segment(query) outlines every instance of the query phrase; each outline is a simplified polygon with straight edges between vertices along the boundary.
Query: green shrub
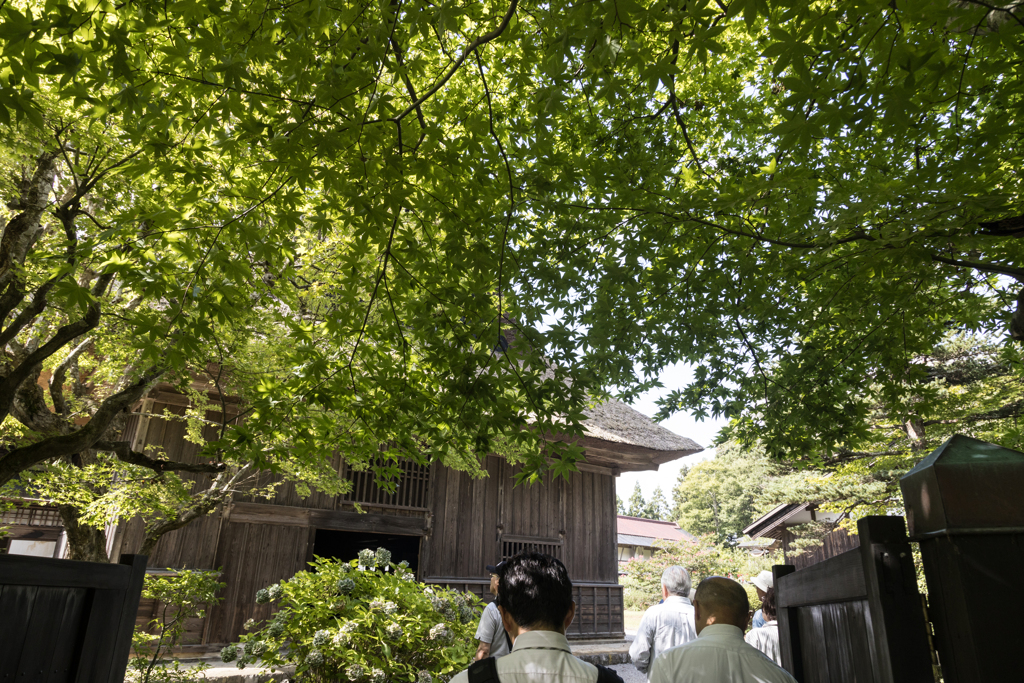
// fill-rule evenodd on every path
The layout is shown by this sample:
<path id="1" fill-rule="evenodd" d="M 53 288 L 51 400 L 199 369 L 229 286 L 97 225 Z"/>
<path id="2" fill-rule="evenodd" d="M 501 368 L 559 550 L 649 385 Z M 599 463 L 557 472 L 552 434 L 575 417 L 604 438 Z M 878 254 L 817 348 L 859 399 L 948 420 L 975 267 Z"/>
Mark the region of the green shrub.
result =
<path id="1" fill-rule="evenodd" d="M 316 557 L 311 571 L 300 572 L 288 581 L 257 591 L 256 602 L 273 602 L 281 608 L 267 623 L 247 625 L 252 631 L 241 638 L 241 643 L 223 648 L 222 660 L 237 661 L 239 668 L 257 660 L 275 669 L 291 663 L 296 666 L 296 680 L 315 682 L 385 683 L 446 681 L 471 663 L 476 647 L 474 632 L 481 602 L 473 595 L 415 582 L 405 563 L 391 564 L 389 552 L 380 548 L 376 553 L 365 549 L 356 560 L 347 563 Z"/>
<path id="2" fill-rule="evenodd" d="M 191 683 L 202 678 L 202 673 L 209 665 L 200 665 L 182 669 L 178 660 L 166 660 L 164 655 L 178 645 L 185 633 L 187 619 L 204 617 L 203 605 L 211 605 L 220 600 L 216 595 L 225 584 L 218 582 L 219 571 L 179 570 L 172 576 L 146 575 L 142 594 L 142 598 L 158 600 L 159 606 L 158 615 L 143 628 L 135 627 L 132 645 L 135 656 L 129 663 L 125 681 L 131 683 Z"/>
<path id="3" fill-rule="evenodd" d="M 697 537 L 696 543 L 684 541 L 665 545 L 649 560 L 631 559 L 625 566 L 626 576 L 619 578 L 624 588 L 624 609 L 641 611 L 661 601 L 661 575 L 667 567 L 675 565 L 684 567 L 690 574 L 694 588 L 703 579 L 709 576 L 726 576 L 742 581 L 751 599 L 751 605 L 756 609 L 759 604 L 753 587 L 745 582 L 763 570 L 781 562 L 780 552 L 776 551 L 757 557 L 752 556 L 746 551 L 717 544 L 712 535 Z"/>

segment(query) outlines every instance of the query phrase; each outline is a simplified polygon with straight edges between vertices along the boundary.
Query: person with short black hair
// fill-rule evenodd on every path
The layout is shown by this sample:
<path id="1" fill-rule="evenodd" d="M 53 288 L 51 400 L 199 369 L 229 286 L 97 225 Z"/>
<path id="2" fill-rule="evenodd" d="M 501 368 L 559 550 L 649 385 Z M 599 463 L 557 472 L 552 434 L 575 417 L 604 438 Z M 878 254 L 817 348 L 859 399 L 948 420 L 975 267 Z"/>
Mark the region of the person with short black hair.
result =
<path id="1" fill-rule="evenodd" d="M 681 566 L 670 566 L 662 573 L 662 602 L 646 610 L 637 629 L 637 633 L 629 650 L 630 660 L 638 670 L 650 677 L 651 666 L 659 654 L 679 645 L 692 641 L 697 637 L 694 622 L 694 610 L 690 600 L 691 580 L 687 571 Z"/>
<path id="2" fill-rule="evenodd" d="M 572 655 L 565 633 L 575 615 L 575 604 L 572 598 L 572 585 L 565 567 L 558 559 L 538 553 L 522 553 L 507 560 L 497 567 L 498 581 L 497 601 L 503 624 L 513 643 L 512 652 L 498 659 L 488 657 L 475 662 L 466 670 L 453 677 L 450 683 L 624 683 L 613 670 L 587 663 Z"/>
<path id="3" fill-rule="evenodd" d="M 759 651 L 744 641 L 743 632 L 749 621 L 749 600 L 743 587 L 735 581 L 722 577 L 708 577 L 699 583 L 694 600 L 695 628 L 698 637 L 693 641 L 669 650 L 656 659 L 652 668 L 651 683 L 752 683 L 797 683 L 795 678 Z"/>
<path id="4" fill-rule="evenodd" d="M 781 666 L 782 664 L 778 625 L 776 619 L 775 588 L 769 587 L 762 601 L 762 607 L 765 623 L 762 627 L 755 628 L 746 634 L 744 640 Z"/>

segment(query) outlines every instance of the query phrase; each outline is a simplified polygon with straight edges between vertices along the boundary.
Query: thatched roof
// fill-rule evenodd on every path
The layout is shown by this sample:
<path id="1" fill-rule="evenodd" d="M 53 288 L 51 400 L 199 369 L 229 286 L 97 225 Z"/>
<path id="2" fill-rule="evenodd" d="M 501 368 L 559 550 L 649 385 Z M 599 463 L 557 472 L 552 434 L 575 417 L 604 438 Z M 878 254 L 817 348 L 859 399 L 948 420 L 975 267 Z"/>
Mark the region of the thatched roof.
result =
<path id="1" fill-rule="evenodd" d="M 586 464 L 602 468 L 615 474 L 627 471 L 657 470 L 660 464 L 702 451 L 703 447 L 691 439 L 680 436 L 657 424 L 641 413 L 618 400 L 611 399 L 585 411 L 584 434 L 581 438 L 571 438 L 561 434 L 547 434 L 546 439 L 571 441 L 583 447 Z"/>
<path id="2" fill-rule="evenodd" d="M 583 412 L 588 419 L 584 424 L 585 432 L 588 436 L 607 441 L 643 447 L 659 451 L 678 451 L 699 452 L 704 448 L 691 439 L 676 434 L 653 421 L 645 415 L 616 399 L 611 399 Z"/>

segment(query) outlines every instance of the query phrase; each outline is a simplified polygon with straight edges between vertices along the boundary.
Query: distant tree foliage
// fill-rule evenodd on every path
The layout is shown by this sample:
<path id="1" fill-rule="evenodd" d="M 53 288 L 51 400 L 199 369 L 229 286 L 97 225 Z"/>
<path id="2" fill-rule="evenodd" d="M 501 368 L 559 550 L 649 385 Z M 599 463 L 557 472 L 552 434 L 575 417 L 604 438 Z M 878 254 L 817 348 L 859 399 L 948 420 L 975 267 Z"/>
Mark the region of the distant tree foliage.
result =
<path id="1" fill-rule="evenodd" d="M 667 520 L 670 512 L 668 504 L 661 487 L 657 486 L 654 491 L 650 500 L 646 503 L 644 514 L 646 518 L 657 520 Z"/>
<path id="2" fill-rule="evenodd" d="M 647 510 L 647 504 L 643 496 L 639 482 L 637 482 L 629 499 L 626 514 L 633 517 L 644 517 Z"/>
<path id="3" fill-rule="evenodd" d="M 678 482 L 673 491 L 673 517 L 680 527 L 693 534 L 710 536 L 720 543 L 726 543 L 732 534 L 738 534 L 758 516 L 770 475 L 777 469 L 767 458 L 762 449 L 746 450 L 733 442 L 718 446 L 715 458 L 697 463 L 685 473 L 680 473 Z"/>

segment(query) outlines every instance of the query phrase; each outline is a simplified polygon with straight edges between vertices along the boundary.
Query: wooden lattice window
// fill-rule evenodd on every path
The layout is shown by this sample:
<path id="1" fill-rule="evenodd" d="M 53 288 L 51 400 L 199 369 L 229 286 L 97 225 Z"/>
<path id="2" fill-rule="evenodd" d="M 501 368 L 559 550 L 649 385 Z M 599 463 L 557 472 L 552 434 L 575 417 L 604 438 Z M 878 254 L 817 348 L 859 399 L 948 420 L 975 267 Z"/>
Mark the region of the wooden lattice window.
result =
<path id="1" fill-rule="evenodd" d="M 17 525 L 39 527 L 58 527 L 63 525 L 58 510 L 50 508 L 27 507 L 29 508 L 14 508 L 3 513 L 0 519 L 0 525 Z"/>
<path id="2" fill-rule="evenodd" d="M 534 552 L 546 554 L 562 560 L 562 551 L 563 543 L 561 539 L 553 538 L 518 536 L 501 536 L 501 559 L 506 560 L 522 552 Z"/>
<path id="3" fill-rule="evenodd" d="M 429 476 L 429 466 L 424 466 L 410 460 L 399 460 L 396 464 L 401 471 L 397 486 L 392 494 L 377 485 L 373 468 L 362 471 L 348 470 L 345 476 L 353 483 L 351 492 L 341 496 L 340 501 L 390 508 L 426 510 L 428 506 Z"/>

